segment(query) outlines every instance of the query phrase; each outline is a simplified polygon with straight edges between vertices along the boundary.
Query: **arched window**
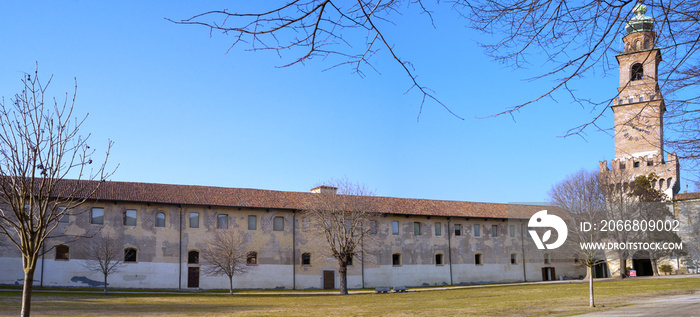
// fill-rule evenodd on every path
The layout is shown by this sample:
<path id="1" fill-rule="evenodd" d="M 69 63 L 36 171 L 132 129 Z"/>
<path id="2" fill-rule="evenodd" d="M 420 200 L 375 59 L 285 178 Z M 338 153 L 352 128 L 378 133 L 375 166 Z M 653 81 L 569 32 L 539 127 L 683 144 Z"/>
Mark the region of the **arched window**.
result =
<path id="1" fill-rule="evenodd" d="M 253 251 L 251 251 L 247 253 L 247 259 L 246 264 L 249 265 L 257 265 L 257 252 Z"/>
<path id="2" fill-rule="evenodd" d="M 672 178 L 668 178 L 670 179 L 667 179 L 667 188 L 670 188 L 672 183 Z"/>
<path id="3" fill-rule="evenodd" d="M 659 190 L 663 189 L 664 181 L 664 179 L 660 179 L 659 182 Z"/>
<path id="4" fill-rule="evenodd" d="M 304 265 L 311 265 L 311 254 L 309 253 L 303 253 L 301 258 L 302 262 L 301 264 Z"/>
<path id="5" fill-rule="evenodd" d="M 124 251 L 124 262 L 136 262 L 137 260 L 137 250 L 134 248 L 126 248 Z"/>
<path id="6" fill-rule="evenodd" d="M 155 226 L 158 227 L 165 227 L 165 222 L 166 218 L 164 213 L 162 212 L 158 212 L 156 215 L 156 222 Z"/>
<path id="7" fill-rule="evenodd" d="M 188 254 L 188 264 L 199 264 L 199 252 L 197 251 L 189 251 Z"/>
<path id="8" fill-rule="evenodd" d="M 68 246 L 64 245 L 59 245 L 55 248 L 56 250 L 55 260 L 69 260 L 69 252 L 70 248 Z"/>
<path id="9" fill-rule="evenodd" d="M 643 78 L 643 67 L 641 63 L 637 63 L 631 66 L 631 75 L 630 80 L 633 81 L 638 80 L 642 80 Z"/>

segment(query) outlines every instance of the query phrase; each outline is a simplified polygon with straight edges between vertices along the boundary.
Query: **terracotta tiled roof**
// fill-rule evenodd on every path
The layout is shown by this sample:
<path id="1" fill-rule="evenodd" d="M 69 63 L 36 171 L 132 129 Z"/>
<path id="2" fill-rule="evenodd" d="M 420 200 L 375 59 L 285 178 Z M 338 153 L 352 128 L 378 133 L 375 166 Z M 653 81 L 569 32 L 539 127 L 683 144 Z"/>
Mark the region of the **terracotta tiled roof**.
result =
<path id="1" fill-rule="evenodd" d="M 313 195 L 319 195 L 311 192 L 295 192 L 253 189 L 186 185 L 106 181 L 101 183 L 99 188 L 91 198 L 100 201 L 111 201 L 211 206 L 302 210 Z M 537 206 L 455 201 L 398 198 L 373 196 L 366 198 L 373 199 L 378 212 L 387 214 L 487 218 L 529 218 L 530 214 L 547 207 Z M 80 185 L 85 188 L 84 193 L 90 192 L 89 188 L 93 188 L 99 183 L 94 181 L 81 181 Z M 78 182 L 74 180 L 65 180 L 60 187 L 64 190 L 78 186 Z"/>
<path id="2" fill-rule="evenodd" d="M 674 198 L 674 200 L 678 201 L 689 200 L 700 199 L 700 192 L 693 192 L 691 193 L 683 193 L 677 194 Z"/>

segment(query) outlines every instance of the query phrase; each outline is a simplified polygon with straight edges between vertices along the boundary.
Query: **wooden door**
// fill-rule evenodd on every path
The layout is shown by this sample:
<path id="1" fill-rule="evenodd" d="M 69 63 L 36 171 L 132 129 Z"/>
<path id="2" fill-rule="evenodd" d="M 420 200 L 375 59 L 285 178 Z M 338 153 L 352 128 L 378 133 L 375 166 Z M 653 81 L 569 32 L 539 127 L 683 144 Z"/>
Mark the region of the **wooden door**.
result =
<path id="1" fill-rule="evenodd" d="M 334 271 L 323 271 L 323 288 L 326 289 L 333 289 L 335 288 L 335 284 Z"/>
<path id="2" fill-rule="evenodd" d="M 198 288 L 199 286 L 199 280 L 200 268 L 198 267 L 188 267 L 188 288 Z"/>

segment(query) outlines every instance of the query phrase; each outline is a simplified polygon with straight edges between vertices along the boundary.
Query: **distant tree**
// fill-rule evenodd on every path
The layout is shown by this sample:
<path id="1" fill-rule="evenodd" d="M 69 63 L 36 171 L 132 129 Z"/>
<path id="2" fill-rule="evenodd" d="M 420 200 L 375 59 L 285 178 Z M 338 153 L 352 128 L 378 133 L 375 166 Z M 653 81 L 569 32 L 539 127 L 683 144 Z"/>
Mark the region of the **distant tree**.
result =
<path id="1" fill-rule="evenodd" d="M 247 259 L 247 254 L 245 250 L 247 242 L 244 236 L 240 231 L 230 230 L 217 230 L 213 236 L 205 242 L 206 246 L 202 251 L 201 256 L 204 262 L 203 272 L 209 275 L 216 276 L 227 276 L 229 281 L 229 286 L 230 294 L 233 294 L 233 277 L 237 275 L 241 275 L 248 272 Z"/>
<path id="2" fill-rule="evenodd" d="M 327 250 L 338 263 L 338 270 L 340 277 L 340 295 L 348 295 L 347 276 L 347 266 L 374 240 L 372 232 L 376 230 L 376 222 L 371 223 L 377 216 L 377 210 L 374 204 L 373 193 L 365 187 L 345 179 L 332 180 L 325 185 L 318 187 L 318 191 L 311 196 L 305 211 L 305 216 L 310 219 L 311 227 L 316 233 L 324 238 Z"/>
<path id="3" fill-rule="evenodd" d="M 669 264 L 661 264 L 663 265 L 659 265 L 659 270 L 667 275 L 671 273 L 673 269 L 673 267 Z"/>
<path id="4" fill-rule="evenodd" d="M 586 223 L 594 225 L 604 218 L 606 206 L 606 198 L 600 186 L 598 173 L 581 170 L 568 176 L 562 181 L 552 187 L 549 194 L 551 203 L 565 211 L 564 220 L 567 224 L 569 232 L 567 236 L 566 244 L 573 257 L 577 258 L 580 264 L 587 268 L 586 278 L 589 282 L 589 307 L 595 307 L 593 284 L 593 269 L 597 264 L 605 262 L 605 256 L 600 250 L 590 247 L 584 247 L 588 243 L 602 242 L 603 236 L 599 230 L 581 230 L 581 224 Z"/>
<path id="5" fill-rule="evenodd" d="M 123 244 L 110 234 L 104 234 L 86 239 L 86 246 L 80 253 L 81 257 L 87 260 L 82 264 L 88 270 L 102 274 L 104 278 L 104 286 L 103 293 L 107 295 L 108 281 L 108 275 L 118 272 L 120 267 L 123 263 L 124 255 Z"/>
<path id="6" fill-rule="evenodd" d="M 108 143 L 104 161 L 93 169 L 87 170 L 93 162 L 92 156 L 95 151 L 88 144 L 89 135 L 83 138 L 78 132 L 85 119 L 74 119 L 75 93 L 70 100 L 67 95 L 61 102 L 48 96 L 47 91 L 51 78 L 45 84 L 40 81 L 37 70 L 32 74 L 25 74 L 22 79 L 22 91 L 13 97 L 8 105 L 3 98 L 0 104 L 0 231 L 22 254 L 24 281 L 21 316 L 30 316 L 31 296 L 37 260 L 42 253 L 44 242 L 53 234 L 58 235 L 63 233 L 53 231 L 58 227 L 59 219 L 91 197 L 101 182 L 90 182 L 94 180 L 104 181 L 112 173 L 106 171 L 105 166 L 112 143 Z"/>

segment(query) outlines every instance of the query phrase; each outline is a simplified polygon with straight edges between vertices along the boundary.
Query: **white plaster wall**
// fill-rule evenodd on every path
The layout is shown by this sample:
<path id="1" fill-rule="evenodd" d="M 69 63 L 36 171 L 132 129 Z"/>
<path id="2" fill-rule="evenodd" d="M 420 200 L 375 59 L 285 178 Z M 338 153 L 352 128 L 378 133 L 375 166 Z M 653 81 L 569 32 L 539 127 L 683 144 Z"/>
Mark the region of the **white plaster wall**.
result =
<path id="1" fill-rule="evenodd" d="M 293 271 L 291 265 L 263 264 L 249 267 L 249 271 L 242 275 L 234 276 L 233 281 L 234 289 L 292 289 L 293 285 Z M 215 276 L 211 276 L 204 273 L 204 268 L 200 266 L 200 288 L 205 289 L 229 289 L 229 281 L 227 275 Z M 187 265 L 183 265 L 182 276 L 182 288 L 187 289 Z"/>

